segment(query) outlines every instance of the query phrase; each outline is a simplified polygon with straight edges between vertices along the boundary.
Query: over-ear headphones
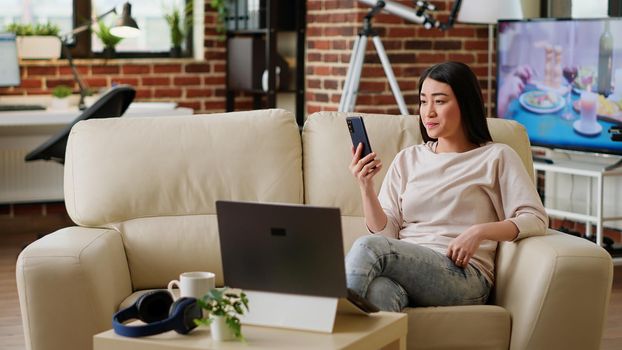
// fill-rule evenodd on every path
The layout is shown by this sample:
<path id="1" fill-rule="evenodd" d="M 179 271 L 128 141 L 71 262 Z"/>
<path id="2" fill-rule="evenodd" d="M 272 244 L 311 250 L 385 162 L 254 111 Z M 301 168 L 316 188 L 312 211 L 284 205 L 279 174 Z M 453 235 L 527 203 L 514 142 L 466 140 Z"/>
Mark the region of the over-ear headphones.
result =
<path id="1" fill-rule="evenodd" d="M 187 297 L 180 298 L 174 302 L 170 293 L 165 290 L 155 290 L 147 293 L 139 297 L 133 305 L 116 313 L 113 317 L 113 328 L 115 332 L 120 335 L 130 337 L 139 337 L 152 335 L 162 333 L 174 329 L 177 333 L 186 334 L 196 327 L 194 320 L 202 317 L 202 310 L 195 298 Z M 138 319 L 146 323 L 145 325 L 131 326 L 122 323 L 132 319 Z"/>

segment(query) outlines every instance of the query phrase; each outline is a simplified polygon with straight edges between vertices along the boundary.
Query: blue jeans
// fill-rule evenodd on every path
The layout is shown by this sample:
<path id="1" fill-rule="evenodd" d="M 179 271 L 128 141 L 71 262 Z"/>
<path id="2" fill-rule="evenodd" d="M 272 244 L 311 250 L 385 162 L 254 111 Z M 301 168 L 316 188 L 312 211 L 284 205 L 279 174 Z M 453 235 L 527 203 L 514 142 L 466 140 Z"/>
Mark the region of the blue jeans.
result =
<path id="1" fill-rule="evenodd" d="M 485 304 L 491 288 L 490 284 L 477 268 L 470 265 L 464 268 L 456 266 L 448 257 L 427 247 L 378 235 L 367 235 L 356 240 L 346 258 L 346 274 L 348 287 L 366 298 L 383 311 L 399 311 L 408 306 L 437 306 Z"/>

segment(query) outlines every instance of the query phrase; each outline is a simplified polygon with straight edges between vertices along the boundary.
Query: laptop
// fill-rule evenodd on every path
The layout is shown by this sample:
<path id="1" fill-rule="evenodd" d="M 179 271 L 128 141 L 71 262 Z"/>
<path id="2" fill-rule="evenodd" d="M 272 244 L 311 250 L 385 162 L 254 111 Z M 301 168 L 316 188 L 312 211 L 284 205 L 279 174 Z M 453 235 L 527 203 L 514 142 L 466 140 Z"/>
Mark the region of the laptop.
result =
<path id="1" fill-rule="evenodd" d="M 216 205 L 222 261 L 225 285 L 248 290 L 322 297 L 331 297 L 340 298 L 340 308 L 345 311 L 352 311 L 343 300 L 347 300 L 360 311 L 367 313 L 379 311 L 376 307 L 347 288 L 346 283 L 340 212 L 338 208 L 319 207 L 303 205 L 228 201 L 217 201 Z"/>

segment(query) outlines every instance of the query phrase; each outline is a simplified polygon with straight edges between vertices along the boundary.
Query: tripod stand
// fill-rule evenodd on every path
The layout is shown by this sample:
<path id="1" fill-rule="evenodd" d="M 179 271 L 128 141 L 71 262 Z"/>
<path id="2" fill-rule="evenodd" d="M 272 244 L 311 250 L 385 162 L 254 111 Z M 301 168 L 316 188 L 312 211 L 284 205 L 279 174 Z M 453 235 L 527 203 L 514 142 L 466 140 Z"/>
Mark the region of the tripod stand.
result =
<path id="1" fill-rule="evenodd" d="M 353 111 L 359 89 L 360 80 L 368 38 L 371 37 L 390 85 L 393 94 L 397 102 L 401 114 L 405 116 L 409 114 L 400 89 L 398 85 L 389 60 L 383 45 L 376 31 L 372 28 L 371 21 L 374 16 L 381 11 L 385 4 L 383 1 L 379 1 L 370 11 L 365 17 L 363 28 L 359 33 L 354 43 L 344 86 L 344 89 L 341 97 L 338 111 L 343 112 Z"/>

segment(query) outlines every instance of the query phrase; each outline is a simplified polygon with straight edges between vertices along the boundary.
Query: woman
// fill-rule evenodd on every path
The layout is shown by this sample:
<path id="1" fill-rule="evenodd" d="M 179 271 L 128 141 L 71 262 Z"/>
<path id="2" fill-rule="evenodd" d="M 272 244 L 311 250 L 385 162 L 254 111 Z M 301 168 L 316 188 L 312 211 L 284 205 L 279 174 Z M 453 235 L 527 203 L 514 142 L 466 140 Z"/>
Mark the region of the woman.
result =
<path id="1" fill-rule="evenodd" d="M 348 287 L 363 296 L 383 310 L 399 311 L 408 306 L 428 306 L 485 304 L 494 281 L 494 259 L 498 242 L 517 240 L 528 236 L 545 234 L 548 223 L 548 218 L 531 180 L 517 154 L 508 145 L 493 143 L 487 126 L 482 96 L 476 77 L 467 65 L 455 62 L 446 62 L 427 69 L 419 80 L 420 102 L 420 127 L 424 143 L 406 148 L 397 154 L 386 175 L 379 194 L 375 194 L 373 180 L 383 165 L 374 152 L 361 159 L 362 145 L 355 148 L 350 169 L 360 187 L 366 224 L 371 235 L 361 237 L 355 242 L 346 259 Z"/>

